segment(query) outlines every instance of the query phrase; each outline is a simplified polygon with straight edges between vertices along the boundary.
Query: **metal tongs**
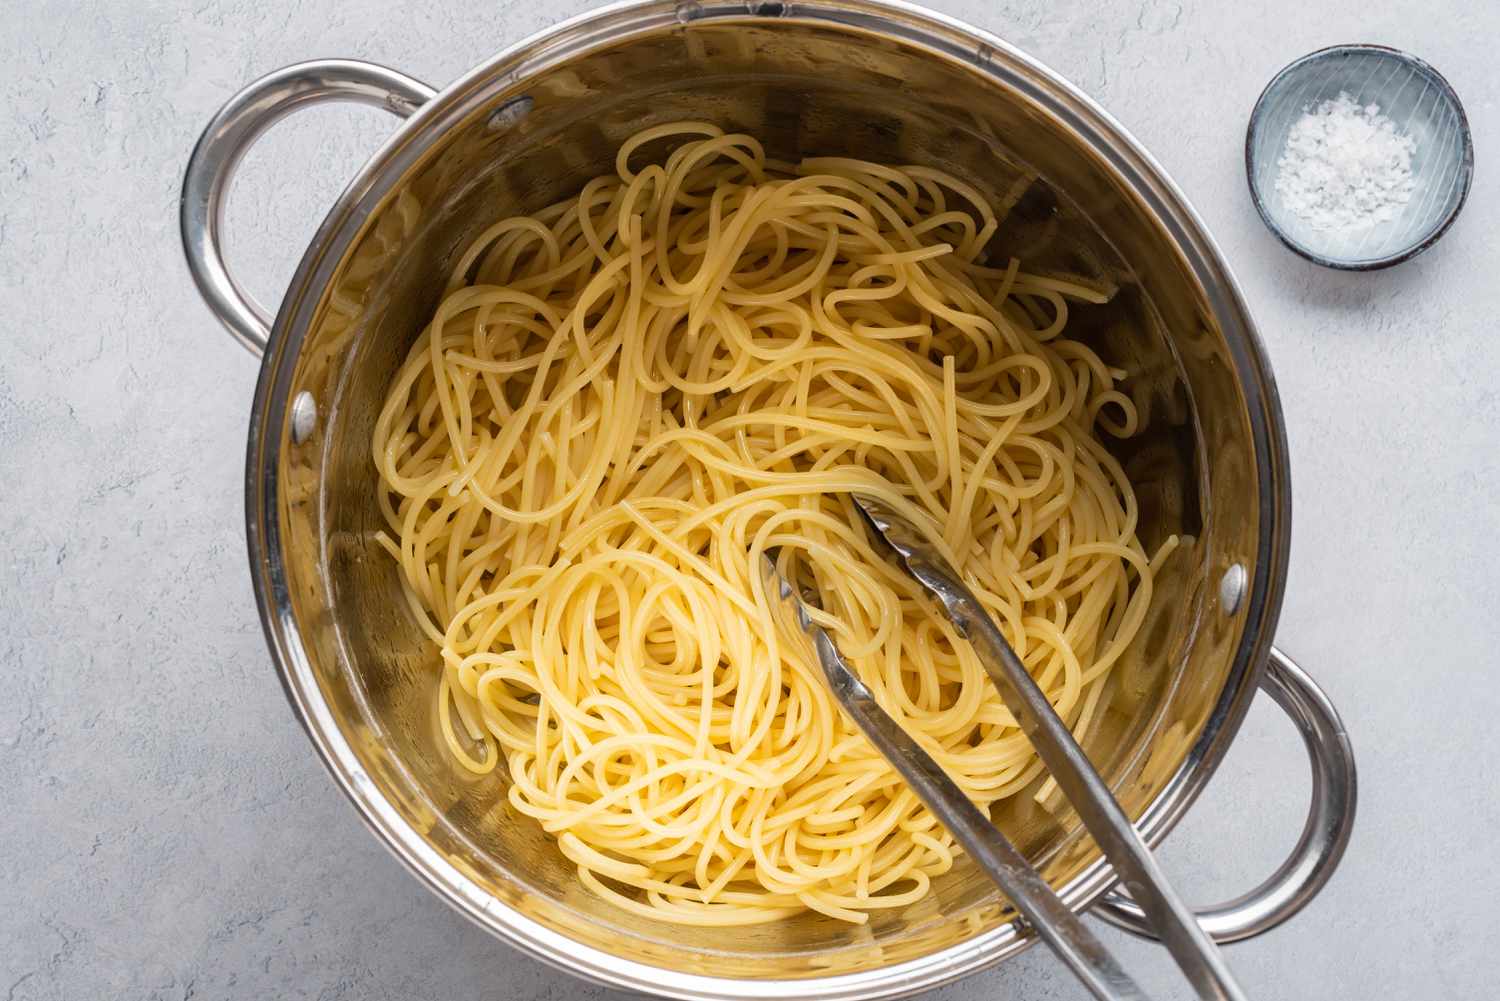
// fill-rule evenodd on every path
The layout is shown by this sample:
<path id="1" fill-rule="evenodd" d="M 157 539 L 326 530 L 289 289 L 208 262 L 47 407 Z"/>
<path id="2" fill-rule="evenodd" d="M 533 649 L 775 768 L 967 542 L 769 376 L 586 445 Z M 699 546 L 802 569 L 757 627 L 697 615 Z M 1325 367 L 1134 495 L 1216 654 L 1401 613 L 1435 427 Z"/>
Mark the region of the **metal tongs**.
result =
<path id="1" fill-rule="evenodd" d="M 937 600 L 960 635 L 968 640 L 1015 719 L 1121 879 L 1123 887 L 1140 906 L 1200 998 L 1235 1001 L 1245 999 L 1217 947 L 1167 881 L 1149 849 L 1055 710 L 996 626 L 953 567 L 912 523 L 872 496 L 854 496 L 855 504 L 864 515 L 876 543 Z M 789 632 L 807 637 L 831 689 L 853 721 L 1077 977 L 1100 999 L 1143 999 L 1147 996 L 1008 839 L 901 726 L 881 708 L 768 556 L 762 569 L 767 598 Z"/>

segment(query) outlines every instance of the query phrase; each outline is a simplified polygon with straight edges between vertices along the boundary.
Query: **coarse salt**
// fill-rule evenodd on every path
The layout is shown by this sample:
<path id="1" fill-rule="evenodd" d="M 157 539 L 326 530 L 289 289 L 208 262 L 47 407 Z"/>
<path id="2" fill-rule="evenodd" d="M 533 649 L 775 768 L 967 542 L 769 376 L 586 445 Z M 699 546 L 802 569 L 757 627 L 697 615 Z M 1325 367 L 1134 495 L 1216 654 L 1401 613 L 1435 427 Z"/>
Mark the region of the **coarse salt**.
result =
<path id="1" fill-rule="evenodd" d="M 1410 163 L 1417 144 L 1411 137 L 1401 132 L 1376 104 L 1359 105 L 1345 92 L 1308 109 L 1292 127 L 1280 159 L 1275 186 L 1287 210 L 1317 230 L 1360 230 L 1395 218 L 1410 198 L 1414 184 Z"/>

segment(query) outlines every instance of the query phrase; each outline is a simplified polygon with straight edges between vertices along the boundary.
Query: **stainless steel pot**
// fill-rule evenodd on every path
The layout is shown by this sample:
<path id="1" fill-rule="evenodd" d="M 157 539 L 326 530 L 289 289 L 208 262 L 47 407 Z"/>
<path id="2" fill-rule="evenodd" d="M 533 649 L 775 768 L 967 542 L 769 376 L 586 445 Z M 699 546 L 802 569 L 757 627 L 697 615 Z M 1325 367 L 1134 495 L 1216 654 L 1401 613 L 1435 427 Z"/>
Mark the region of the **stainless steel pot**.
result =
<path id="1" fill-rule="evenodd" d="M 1313 762 L 1312 810 L 1293 854 L 1261 887 L 1203 916 L 1214 937 L 1227 942 L 1263 932 L 1300 910 L 1331 875 L 1349 835 L 1356 800 L 1352 754 L 1335 710 L 1308 677 L 1271 646 L 1286 570 L 1290 503 L 1285 439 L 1274 384 L 1244 302 L 1220 254 L 1183 198 L 1131 136 L 1074 87 L 999 39 L 914 7 L 859 0 L 757 3 L 650 0 L 595 11 L 510 48 L 440 92 L 384 67 L 338 59 L 304 63 L 265 76 L 232 98 L 209 125 L 188 164 L 180 212 L 189 266 L 208 305 L 263 362 L 251 420 L 246 471 L 249 558 L 266 633 L 290 701 L 334 777 L 378 836 L 434 891 L 496 936 L 558 966 L 604 984 L 684 998 L 887 998 L 932 987 L 1017 954 L 1033 939 L 962 861 L 924 901 L 856 928 L 815 915 L 734 933 L 663 925 L 625 915 L 583 891 L 555 847 L 507 805 L 497 778 L 475 780 L 454 770 L 434 734 L 435 656 L 407 613 L 394 568 L 374 544 L 376 481 L 367 442 L 389 379 L 438 299 L 454 254 L 493 218 L 541 207 L 609 168 L 618 142 L 643 126 L 676 118 L 705 118 L 754 132 L 784 159 L 812 152 L 944 165 L 980 187 L 1007 215 L 995 250 L 1117 290 L 1108 305 L 1078 308 L 1071 329 L 1129 372 L 1146 430 L 1118 451 L 1137 487 L 1146 546 L 1175 531 L 1190 541 L 1166 566 L 1148 624 L 1120 668 L 1111 710 L 1088 749 L 1152 844 L 1164 837 L 1213 773 L 1258 687 L 1265 689 L 1299 726 Z M 375 104 L 406 120 L 346 188 L 308 247 L 274 322 L 234 282 L 219 252 L 224 192 L 240 156 L 271 123 L 300 107 L 327 99 Z M 1023 795 L 995 815 L 1073 905 L 1140 934 L 1150 934 L 1087 838 Z"/>

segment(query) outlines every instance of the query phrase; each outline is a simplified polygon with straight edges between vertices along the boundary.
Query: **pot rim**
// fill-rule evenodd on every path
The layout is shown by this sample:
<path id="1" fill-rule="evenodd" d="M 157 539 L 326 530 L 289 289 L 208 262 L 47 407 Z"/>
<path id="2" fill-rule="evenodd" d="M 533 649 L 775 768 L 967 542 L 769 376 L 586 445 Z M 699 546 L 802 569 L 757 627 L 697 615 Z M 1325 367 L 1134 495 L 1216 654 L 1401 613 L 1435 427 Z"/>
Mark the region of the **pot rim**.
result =
<path id="1" fill-rule="evenodd" d="M 1110 168 L 1156 217 L 1189 267 L 1221 325 L 1237 379 L 1245 394 L 1258 471 L 1259 530 L 1241 637 L 1220 697 L 1185 761 L 1137 822 L 1149 845 L 1157 846 L 1205 786 L 1237 732 L 1264 671 L 1281 606 L 1290 541 L 1290 487 L 1284 424 L 1274 378 L 1237 281 L 1185 196 L 1135 138 L 1099 105 L 1042 63 L 988 32 L 901 0 L 796 0 L 769 4 L 752 0 L 626 0 L 569 19 L 511 45 L 444 88 L 395 131 L 352 180 L 324 218 L 297 267 L 272 328 L 252 406 L 246 464 L 246 525 L 249 562 L 261 620 L 288 699 L 331 775 L 372 831 L 432 891 L 481 927 L 547 963 L 606 986 L 686 999 L 772 998 L 866 999 L 896 997 L 930 989 L 996 964 L 1032 944 L 1034 936 L 1010 923 L 918 958 L 867 971 L 802 978 L 752 980 L 688 973 L 627 959 L 574 940 L 482 891 L 422 838 L 379 793 L 322 698 L 293 613 L 282 550 L 278 468 L 288 434 L 292 371 L 327 284 L 366 222 L 432 142 L 494 95 L 580 53 L 691 20 L 771 23 L 787 20 L 879 34 L 963 64 L 1000 87 L 1016 91 L 1076 132 L 1083 143 L 1107 155 Z M 1060 892 L 1066 904 L 1084 911 L 1116 881 L 1102 857 L 1072 879 Z"/>

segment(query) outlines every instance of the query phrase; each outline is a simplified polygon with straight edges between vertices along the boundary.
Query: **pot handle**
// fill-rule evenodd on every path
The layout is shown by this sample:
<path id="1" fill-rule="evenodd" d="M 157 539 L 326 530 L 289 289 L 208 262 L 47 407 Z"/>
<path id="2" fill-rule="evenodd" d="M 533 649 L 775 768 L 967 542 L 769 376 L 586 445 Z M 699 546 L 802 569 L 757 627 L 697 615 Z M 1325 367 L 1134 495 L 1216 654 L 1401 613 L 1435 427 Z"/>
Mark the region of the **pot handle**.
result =
<path id="1" fill-rule="evenodd" d="M 391 69 L 358 60 L 325 59 L 293 64 L 263 76 L 230 98 L 204 130 L 187 164 L 180 202 L 180 230 L 189 269 L 204 302 L 235 338 L 257 356 L 265 353 L 271 328 L 271 316 L 233 277 L 225 265 L 221 243 L 225 195 L 240 158 L 271 125 L 299 108 L 328 101 L 347 101 L 379 107 L 405 119 L 436 94 L 431 87 Z"/>
<path id="2" fill-rule="evenodd" d="M 1273 648 L 1261 686 L 1293 720 L 1303 738 L 1312 766 L 1311 807 L 1299 839 L 1286 861 L 1261 885 L 1226 904 L 1196 911 L 1202 927 L 1217 943 L 1235 942 L 1262 934 L 1294 916 L 1314 898 L 1332 875 L 1343 855 L 1352 830 L 1357 798 L 1356 770 L 1350 740 L 1334 706 L 1312 679 L 1286 655 Z M 1139 905 L 1114 889 L 1097 904 L 1092 912 L 1113 925 L 1144 938 L 1158 940 Z"/>

